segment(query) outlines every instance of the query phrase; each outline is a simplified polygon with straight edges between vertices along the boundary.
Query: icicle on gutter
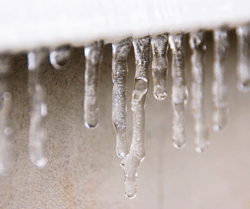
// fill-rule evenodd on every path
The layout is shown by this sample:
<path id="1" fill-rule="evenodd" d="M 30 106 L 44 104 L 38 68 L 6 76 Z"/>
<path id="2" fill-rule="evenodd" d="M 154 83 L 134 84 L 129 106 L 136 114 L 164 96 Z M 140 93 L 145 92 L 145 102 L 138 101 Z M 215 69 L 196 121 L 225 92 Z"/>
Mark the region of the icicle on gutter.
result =
<path id="1" fill-rule="evenodd" d="M 185 106 L 187 101 L 188 93 L 186 84 L 185 65 L 185 36 L 182 32 L 181 34 L 170 35 L 169 42 L 170 40 L 170 46 L 172 50 L 172 77 L 173 81 L 172 92 L 173 117 L 173 146 L 178 149 L 184 147 L 186 143 L 185 130 Z"/>
<path id="2" fill-rule="evenodd" d="M 205 67 L 206 45 L 206 39 L 204 30 L 199 32 L 190 34 L 190 45 L 192 52 L 191 60 L 193 81 L 192 84 L 192 106 L 193 114 L 195 122 L 195 137 L 196 151 L 200 153 L 207 152 L 209 144 L 208 138 L 209 134 L 209 128 L 208 123 L 205 116 L 204 97 L 205 91 L 205 84 L 204 86 L 205 78 Z"/>
<path id="3" fill-rule="evenodd" d="M 148 90 L 148 69 L 150 62 L 150 37 L 149 36 L 139 39 L 134 39 L 133 42 L 135 56 L 136 70 L 134 81 L 134 88 L 132 96 L 131 108 L 133 112 L 133 136 L 131 145 L 130 150 L 128 154 L 125 159 L 121 162 L 124 172 L 125 193 L 128 198 L 134 198 L 136 194 L 137 170 L 139 166 L 140 162 L 142 162 L 145 156 L 145 147 L 144 143 L 145 133 L 145 117 L 144 108 L 146 97 Z"/>
<path id="4" fill-rule="evenodd" d="M 50 52 L 50 62 L 53 66 L 55 69 L 60 70 L 68 61 L 70 59 L 71 51 L 70 45 L 64 45 L 66 46 L 61 46 Z"/>
<path id="5" fill-rule="evenodd" d="M 169 45 L 168 40 L 168 34 L 163 34 L 152 38 L 151 42 L 152 50 L 152 73 L 153 79 L 154 97 L 158 100 L 164 100 L 167 96 L 167 84 L 168 68 L 168 64 L 167 53 Z"/>
<path id="6" fill-rule="evenodd" d="M 5 174 L 6 176 L 11 166 L 11 159 L 10 154 L 11 156 L 11 150 L 10 139 L 12 132 L 12 128 L 8 125 L 10 125 L 9 116 L 11 110 L 12 100 L 12 95 L 9 91 L 8 84 L 8 74 L 9 76 L 11 66 L 10 65 L 10 57 L 7 55 L 0 55 L 0 90 L 1 98 L 0 119 L 0 175 L 4 176 Z"/>
<path id="7" fill-rule="evenodd" d="M 228 32 L 226 28 L 222 28 L 214 31 L 214 52 L 213 81 L 212 88 L 213 110 L 213 128 L 215 131 L 219 131 L 223 130 L 226 126 L 227 122 L 229 109 L 228 106 L 228 98 L 227 87 L 224 80 L 225 75 L 225 70 L 226 58 L 228 53 L 229 47 Z"/>
<path id="8" fill-rule="evenodd" d="M 47 158 L 45 157 L 44 144 L 46 137 L 46 132 L 44 126 L 44 120 L 47 115 L 47 104 L 45 103 L 44 90 L 41 84 L 41 66 L 43 61 L 47 54 L 47 49 L 38 49 L 29 53 L 28 54 L 28 67 L 29 73 L 28 90 L 30 98 L 30 104 L 31 108 L 30 113 L 30 118 L 29 141 L 29 153 L 31 161 L 37 166 L 41 168 L 45 166 L 47 162 Z"/>
<path id="9" fill-rule="evenodd" d="M 248 92 L 250 89 L 250 24 L 247 24 L 247 25 L 239 27 L 236 30 L 238 38 L 237 36 L 237 39 L 238 44 L 237 46 L 238 50 L 238 54 L 237 73 L 238 79 L 237 86 L 240 91 L 244 92 Z"/>
<path id="10" fill-rule="evenodd" d="M 112 51 L 113 55 L 112 62 L 112 78 L 113 82 L 112 105 L 112 120 L 116 133 L 116 150 L 117 156 L 121 158 L 125 158 L 128 153 L 127 141 L 126 134 L 126 119 L 127 111 L 126 98 L 126 94 L 127 84 L 126 86 L 128 69 L 127 64 L 127 56 L 131 48 L 132 44 L 132 38 L 129 38 L 122 41 L 117 44 L 112 44 Z"/>
<path id="11" fill-rule="evenodd" d="M 102 57 L 102 52 L 104 44 L 104 42 L 102 41 L 97 41 L 92 44 L 92 45 L 85 47 L 84 51 L 86 63 L 85 72 L 85 84 L 84 105 L 84 114 L 85 126 L 88 128 L 95 128 L 98 123 L 98 96 L 99 72 L 99 67 Z"/>

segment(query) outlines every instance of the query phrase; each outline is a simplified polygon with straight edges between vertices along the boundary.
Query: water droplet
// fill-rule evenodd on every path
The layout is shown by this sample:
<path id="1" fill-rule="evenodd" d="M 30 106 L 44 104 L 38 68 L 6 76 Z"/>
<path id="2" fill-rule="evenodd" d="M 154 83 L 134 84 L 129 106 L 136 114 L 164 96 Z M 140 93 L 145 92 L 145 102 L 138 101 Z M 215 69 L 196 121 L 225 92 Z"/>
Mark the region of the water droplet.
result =
<path id="1" fill-rule="evenodd" d="M 70 45 L 67 45 L 59 47 L 54 50 L 50 52 L 50 61 L 54 68 L 58 70 L 60 70 L 68 61 L 70 59 L 71 51 Z"/>
<path id="2" fill-rule="evenodd" d="M 4 133 L 6 136 L 10 136 L 12 133 L 13 132 L 11 127 L 7 127 L 4 129 Z"/>

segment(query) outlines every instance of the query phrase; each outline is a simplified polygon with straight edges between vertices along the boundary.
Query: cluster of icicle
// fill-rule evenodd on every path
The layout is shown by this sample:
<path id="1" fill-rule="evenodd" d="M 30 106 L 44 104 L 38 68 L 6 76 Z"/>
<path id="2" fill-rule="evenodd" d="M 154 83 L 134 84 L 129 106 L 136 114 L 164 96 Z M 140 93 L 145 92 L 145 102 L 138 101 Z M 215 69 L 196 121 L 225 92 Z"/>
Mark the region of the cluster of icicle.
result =
<path id="1" fill-rule="evenodd" d="M 112 44 L 112 79 L 113 83 L 112 110 L 112 120 L 116 134 L 116 152 L 118 157 L 123 158 L 121 165 L 124 171 L 125 193 L 128 198 L 133 198 L 136 194 L 136 180 L 138 167 L 145 157 L 145 113 L 144 109 L 149 83 L 149 74 L 148 70 L 151 63 L 153 82 L 153 95 L 158 100 L 164 100 L 167 96 L 168 59 L 167 54 L 170 45 L 172 52 L 172 84 L 173 128 L 173 147 L 182 148 L 186 145 L 185 128 L 185 106 L 187 102 L 188 93 L 186 84 L 185 65 L 185 33 L 177 34 L 164 34 L 154 37 L 147 36 L 139 39 L 128 38 L 118 43 Z M 41 48 L 28 53 L 28 63 L 29 79 L 28 88 L 30 99 L 29 155 L 31 160 L 36 166 L 41 168 L 45 166 L 47 162 L 43 145 L 46 138 L 46 132 L 44 128 L 44 120 L 47 114 L 47 107 L 43 89 L 40 79 L 42 63 L 46 56 L 47 49 Z M 209 144 L 208 136 L 209 126 L 205 116 L 204 101 L 205 61 L 206 52 L 205 31 L 200 31 L 190 34 L 189 44 L 192 51 L 191 61 L 192 67 L 192 110 L 193 110 L 196 151 L 202 153 L 207 151 Z M 221 28 L 214 31 L 214 59 L 212 92 L 213 114 L 212 118 L 214 131 L 223 130 L 226 126 L 228 114 L 227 87 L 224 79 L 226 58 L 229 47 L 228 28 Z M 101 40 L 83 48 L 86 60 L 85 77 L 84 112 L 85 127 L 90 128 L 96 127 L 98 123 L 98 84 L 100 63 L 102 59 L 102 51 L 105 43 Z M 0 89 L 1 93 L 0 126 L 0 174 L 4 175 L 10 166 L 9 157 L 11 129 L 9 125 L 9 116 L 12 98 L 7 81 L 10 65 L 6 56 L 0 56 Z M 239 90 L 246 92 L 250 90 L 250 26 L 246 25 L 237 28 L 238 42 L 238 60 L 237 73 Z M 126 129 L 126 81 L 128 72 L 127 57 L 132 45 L 134 49 L 136 70 L 134 80 L 134 87 L 132 95 L 131 108 L 133 112 L 133 131 L 132 142 L 129 149 L 127 144 Z M 50 51 L 50 62 L 58 70 L 62 68 L 70 57 L 70 46 L 63 46 Z"/>

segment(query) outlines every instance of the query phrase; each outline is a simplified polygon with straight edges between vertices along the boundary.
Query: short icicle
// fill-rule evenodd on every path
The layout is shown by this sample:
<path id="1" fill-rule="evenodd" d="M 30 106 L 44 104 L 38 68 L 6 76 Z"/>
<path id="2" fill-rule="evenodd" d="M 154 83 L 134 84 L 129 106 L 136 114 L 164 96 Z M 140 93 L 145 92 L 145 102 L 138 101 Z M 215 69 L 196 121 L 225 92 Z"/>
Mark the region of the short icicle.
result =
<path id="1" fill-rule="evenodd" d="M 192 52 L 191 60 L 193 81 L 192 84 L 192 106 L 193 114 L 195 122 L 195 140 L 196 148 L 195 148 L 198 153 L 205 153 L 208 149 L 209 143 L 208 139 L 209 133 L 209 128 L 208 123 L 205 116 L 204 97 L 205 91 L 204 93 L 205 88 L 204 84 L 205 80 L 205 67 L 206 45 L 206 39 L 204 30 L 199 32 L 190 34 L 190 45 Z"/>
<path id="2" fill-rule="evenodd" d="M 145 134 L 145 115 L 144 108 L 146 97 L 148 90 L 148 69 L 150 62 L 150 37 L 149 36 L 139 39 L 134 39 L 133 42 L 135 56 L 136 70 L 134 81 L 134 89 L 132 95 L 131 108 L 133 112 L 133 135 L 130 150 L 125 159 L 122 160 L 121 165 L 123 167 L 124 173 L 125 193 L 128 198 L 134 198 L 136 194 L 137 180 L 137 172 L 140 162 L 142 162 L 145 156 L 145 146 L 144 142 Z"/>
<path id="3" fill-rule="evenodd" d="M 92 44 L 86 47 L 85 47 L 84 51 L 86 63 L 85 72 L 85 84 L 84 105 L 84 114 L 85 126 L 88 128 L 95 128 L 98 123 L 98 94 L 99 74 L 99 70 L 100 64 L 102 57 L 102 52 L 104 44 L 104 42 L 102 41 L 97 41 Z"/>
<path id="4" fill-rule="evenodd" d="M 61 46 L 57 48 L 56 49 L 51 51 L 50 54 L 49 59 L 50 57 L 50 62 L 53 66 L 55 69 L 60 70 L 68 61 L 70 59 L 71 51 L 70 45 L 64 45 L 66 46 Z"/>
<path id="5" fill-rule="evenodd" d="M 152 38 L 151 42 L 152 50 L 152 69 L 154 96 L 157 100 L 164 100 L 167 96 L 167 85 L 168 67 L 168 63 L 167 54 L 169 46 L 168 39 L 169 34 L 163 34 Z"/>
<path id="6" fill-rule="evenodd" d="M 10 126 L 9 114 L 10 114 L 12 102 L 12 95 L 9 91 L 8 80 L 8 74 L 9 76 L 11 66 L 10 65 L 10 56 L 6 55 L 0 55 L 0 90 L 1 98 L 0 119 L 0 175 L 4 176 L 7 175 L 9 170 L 11 166 L 11 149 L 10 138 L 12 133 L 12 129 Z"/>
<path id="7" fill-rule="evenodd" d="M 185 35 L 182 33 L 178 34 L 170 35 L 169 42 L 170 40 L 170 46 L 172 50 L 172 78 L 173 82 L 172 91 L 172 95 L 173 117 L 173 146 L 179 149 L 184 147 L 186 143 L 185 130 L 185 108 L 187 100 L 188 94 L 186 83 L 185 64 Z"/>
<path id="8" fill-rule="evenodd" d="M 46 132 L 44 128 L 44 120 L 47 115 L 47 104 L 45 103 L 44 90 L 41 84 L 41 67 L 42 63 L 47 55 L 47 50 L 42 48 L 43 49 L 38 49 L 29 53 L 28 54 L 28 66 L 29 74 L 28 89 L 30 100 L 30 104 L 31 108 L 30 113 L 30 118 L 29 141 L 29 153 L 31 161 L 37 166 L 41 168 L 45 166 L 47 162 L 47 158 L 45 157 L 44 144 L 46 137 Z"/>
<path id="9" fill-rule="evenodd" d="M 116 133 L 116 150 L 117 156 L 121 158 L 125 158 L 128 152 L 126 133 L 126 120 L 127 110 L 126 99 L 126 95 L 127 83 L 126 85 L 128 69 L 127 64 L 127 56 L 131 48 L 132 44 L 132 38 L 129 38 L 122 41 L 117 44 L 112 44 L 112 51 L 113 55 L 112 62 L 112 78 L 113 82 L 112 105 L 112 120 Z"/>
<path id="10" fill-rule="evenodd" d="M 238 80 L 237 85 L 238 89 L 242 92 L 249 92 L 250 90 L 250 24 L 249 24 L 242 26 L 238 27 L 236 31 L 237 33 L 237 51 L 238 57 L 237 70 L 237 74 Z"/>
<path id="11" fill-rule="evenodd" d="M 214 31 L 214 55 L 213 78 L 212 91 L 213 111 L 213 115 L 212 119 L 213 123 L 213 127 L 214 131 L 220 131 L 225 129 L 227 122 L 229 109 L 228 104 L 228 96 L 227 87 L 225 84 L 225 70 L 226 58 L 228 53 L 229 47 L 229 43 L 228 32 L 227 28 L 222 28 Z"/>

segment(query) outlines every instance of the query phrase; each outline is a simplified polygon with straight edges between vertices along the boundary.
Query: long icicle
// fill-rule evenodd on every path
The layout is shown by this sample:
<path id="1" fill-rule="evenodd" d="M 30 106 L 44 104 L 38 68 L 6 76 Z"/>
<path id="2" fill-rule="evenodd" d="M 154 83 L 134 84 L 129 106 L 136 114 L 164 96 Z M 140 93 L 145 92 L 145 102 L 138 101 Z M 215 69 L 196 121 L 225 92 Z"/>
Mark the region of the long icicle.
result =
<path id="1" fill-rule="evenodd" d="M 6 176 L 11 166 L 11 148 L 10 139 L 12 132 L 12 128 L 8 125 L 10 125 L 9 116 L 11 109 L 12 99 L 12 95 L 9 91 L 8 82 L 8 76 L 10 72 L 10 57 L 7 55 L 0 55 L 0 89 L 1 99 L 0 120 L 0 175 L 4 176 L 5 174 Z"/>
<path id="2" fill-rule="evenodd" d="M 34 51 L 33 51 L 28 54 L 28 66 L 29 74 L 28 93 L 29 91 L 31 109 L 30 114 L 30 118 L 29 141 L 29 145 L 30 159 L 36 166 L 41 168 L 45 166 L 47 162 L 47 158 L 45 157 L 44 148 L 44 142 L 46 139 L 46 132 L 44 128 L 44 120 L 47 115 L 47 104 L 45 103 L 44 92 L 43 88 L 41 84 L 41 66 L 44 59 L 47 54 L 47 49 L 39 49 Z"/>
<path id="3" fill-rule="evenodd" d="M 99 69 L 102 56 L 102 52 L 104 44 L 104 42 L 102 41 L 97 41 L 95 42 L 89 46 L 85 47 L 84 51 L 86 63 L 85 74 L 85 84 L 84 105 L 84 114 L 85 126 L 88 128 L 95 128 L 98 123 L 98 95 L 99 73 Z"/>
<path id="4" fill-rule="evenodd" d="M 205 78 L 205 71 L 206 41 L 205 34 L 204 30 L 199 32 L 190 34 L 190 46 L 192 50 L 191 62 L 192 66 L 192 74 L 193 78 L 192 87 L 192 106 L 193 114 L 195 122 L 195 137 L 196 151 L 200 153 L 206 152 L 208 148 L 209 144 L 208 138 L 209 134 L 209 128 L 208 123 L 205 116 L 204 97 L 205 92 L 205 84 L 204 86 Z"/>
<path id="5" fill-rule="evenodd" d="M 71 51 L 70 45 L 64 45 L 66 46 L 61 46 L 50 52 L 50 56 L 49 56 L 51 64 L 52 64 L 54 68 L 58 70 L 62 69 L 68 61 L 70 59 Z"/>
<path id="6" fill-rule="evenodd" d="M 154 97 L 158 100 L 164 100 L 167 96 L 167 83 L 168 69 L 168 65 L 167 52 L 169 47 L 168 38 L 169 34 L 163 34 L 152 38 L 151 42 L 152 50 L 152 73 L 153 79 Z"/>
<path id="7" fill-rule="evenodd" d="M 186 143 L 185 130 L 185 107 L 187 100 L 188 95 L 186 83 L 185 64 L 185 36 L 182 32 L 181 34 L 170 35 L 170 46 L 172 50 L 172 77 L 173 81 L 172 92 L 173 119 L 173 146 L 178 149 L 184 147 Z"/>
<path id="8" fill-rule="evenodd" d="M 126 123 L 127 107 L 126 103 L 127 75 L 128 70 L 127 63 L 127 56 L 131 48 L 132 44 L 132 40 L 133 39 L 129 38 L 122 41 L 117 44 L 112 44 L 112 51 L 113 55 L 112 62 L 112 78 L 113 82 L 112 105 L 112 120 L 116 133 L 116 150 L 117 156 L 121 158 L 125 158 L 128 152 L 126 133 Z"/>
<path id="9" fill-rule="evenodd" d="M 243 92 L 247 92 L 250 91 L 250 24 L 249 24 L 242 26 L 238 27 L 236 31 L 237 33 L 237 52 L 238 56 L 237 71 L 238 80 L 237 85 L 238 89 Z"/>
<path id="10" fill-rule="evenodd" d="M 132 96 L 131 108 L 133 112 L 133 136 L 131 145 L 130 150 L 128 154 L 125 159 L 121 162 L 124 172 L 125 193 L 128 198 L 134 198 L 136 194 L 137 180 L 137 172 L 140 162 L 142 162 L 145 157 L 145 146 L 144 142 L 145 134 L 145 115 L 144 108 L 146 97 L 148 90 L 148 69 L 150 62 L 150 37 L 149 36 L 139 39 L 134 39 L 133 42 L 135 56 L 136 70 L 134 81 L 134 88 Z"/>
<path id="11" fill-rule="evenodd" d="M 229 45 L 228 31 L 226 28 L 222 28 L 214 31 L 214 56 L 213 77 L 212 91 L 213 111 L 213 128 L 215 131 L 219 131 L 223 130 L 226 126 L 227 122 L 229 109 L 228 106 L 228 98 L 227 87 L 224 80 L 225 75 L 225 68 L 227 53 L 228 55 Z"/>

